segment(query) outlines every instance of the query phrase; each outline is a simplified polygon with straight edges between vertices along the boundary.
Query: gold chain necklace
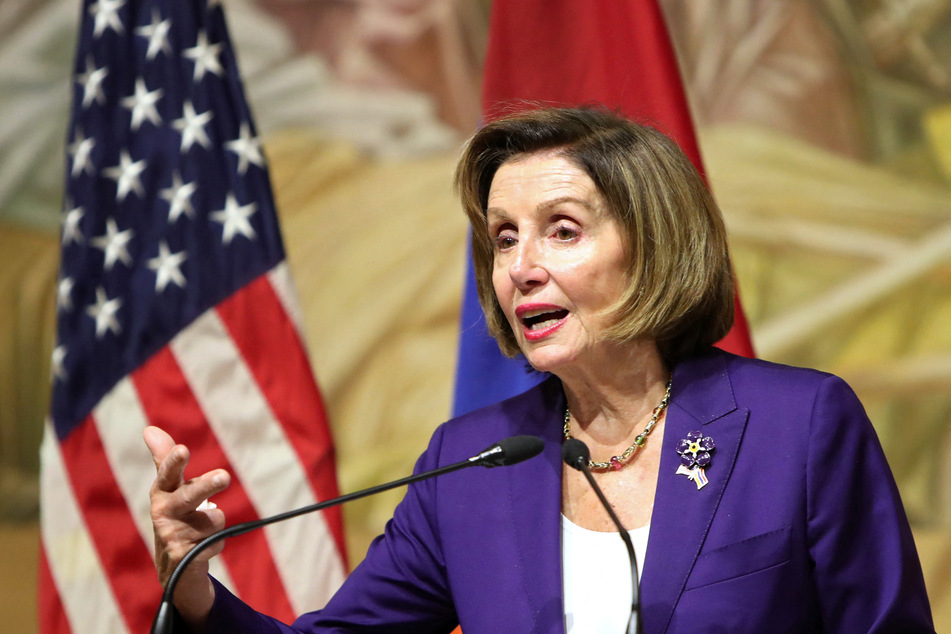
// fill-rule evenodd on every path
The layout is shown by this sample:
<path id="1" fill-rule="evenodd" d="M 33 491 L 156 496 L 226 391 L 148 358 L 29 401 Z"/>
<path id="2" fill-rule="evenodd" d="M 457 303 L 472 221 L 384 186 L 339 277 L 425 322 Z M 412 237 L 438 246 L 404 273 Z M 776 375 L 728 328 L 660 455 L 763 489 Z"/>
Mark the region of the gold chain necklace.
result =
<path id="1" fill-rule="evenodd" d="M 636 436 L 632 444 L 622 453 L 612 457 L 607 462 L 596 462 L 592 460 L 587 461 L 589 469 L 601 471 L 608 470 L 620 470 L 629 460 L 636 450 L 644 445 L 648 436 L 655 426 L 661 414 L 668 406 L 671 388 L 671 380 L 668 380 L 664 397 L 658 405 L 654 408 L 651 418 L 643 431 Z M 564 425 L 563 429 L 564 439 L 568 440 L 572 437 L 570 433 L 570 409 L 566 408 L 564 418 Z"/>

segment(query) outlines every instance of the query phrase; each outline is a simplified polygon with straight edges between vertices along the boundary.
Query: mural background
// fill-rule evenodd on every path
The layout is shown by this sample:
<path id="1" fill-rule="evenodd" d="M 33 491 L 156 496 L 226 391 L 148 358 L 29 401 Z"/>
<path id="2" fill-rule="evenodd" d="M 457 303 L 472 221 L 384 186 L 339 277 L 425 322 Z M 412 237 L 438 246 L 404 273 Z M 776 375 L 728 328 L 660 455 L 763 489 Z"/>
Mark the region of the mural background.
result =
<path id="1" fill-rule="evenodd" d="M 743 301 L 760 357 L 839 373 L 856 388 L 878 430 L 913 522 L 939 631 L 951 627 L 951 202 L 951 2 L 944 0 L 720 0 L 703 4 L 662 0 L 693 107 L 709 178 L 727 220 Z M 311 353 L 336 437 L 341 491 L 353 490 L 407 474 L 433 429 L 449 415 L 465 242 L 465 221 L 450 191 L 450 176 L 460 144 L 478 123 L 481 66 L 490 0 L 225 0 L 231 32 L 267 153 L 290 261 L 298 285 Z M 13 587 L 0 591 L 0 615 L 13 631 L 34 632 L 38 446 L 47 405 L 65 132 L 79 4 L 73 0 L 4 0 L 0 10 L 0 561 Z M 358 561 L 402 494 L 396 492 L 346 507 L 350 561 Z"/>

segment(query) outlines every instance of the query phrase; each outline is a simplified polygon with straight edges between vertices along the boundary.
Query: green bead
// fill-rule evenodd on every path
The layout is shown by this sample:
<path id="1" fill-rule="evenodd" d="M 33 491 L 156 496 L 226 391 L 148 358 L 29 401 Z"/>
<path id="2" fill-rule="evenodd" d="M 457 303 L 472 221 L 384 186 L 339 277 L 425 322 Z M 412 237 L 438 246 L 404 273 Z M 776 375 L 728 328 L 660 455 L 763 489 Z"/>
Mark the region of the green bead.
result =
<path id="1" fill-rule="evenodd" d="M 634 440 L 634 444 L 638 446 L 643 446 L 646 441 L 646 437 L 642 434 L 637 436 Z"/>

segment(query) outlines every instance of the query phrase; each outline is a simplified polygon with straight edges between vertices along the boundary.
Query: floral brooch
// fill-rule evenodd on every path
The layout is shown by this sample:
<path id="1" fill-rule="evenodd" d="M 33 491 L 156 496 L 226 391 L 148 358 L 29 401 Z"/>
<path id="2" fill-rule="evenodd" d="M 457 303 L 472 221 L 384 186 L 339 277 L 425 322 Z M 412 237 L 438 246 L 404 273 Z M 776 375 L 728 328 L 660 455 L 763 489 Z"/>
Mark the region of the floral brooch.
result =
<path id="1" fill-rule="evenodd" d="M 684 475 L 696 484 L 698 490 L 703 488 L 709 482 L 703 470 L 710 465 L 712 459 L 711 454 L 715 449 L 715 443 L 711 437 L 704 437 L 701 431 L 695 431 L 687 434 L 686 438 L 681 440 L 677 446 L 677 451 L 680 456 L 680 464 L 675 474 Z"/>

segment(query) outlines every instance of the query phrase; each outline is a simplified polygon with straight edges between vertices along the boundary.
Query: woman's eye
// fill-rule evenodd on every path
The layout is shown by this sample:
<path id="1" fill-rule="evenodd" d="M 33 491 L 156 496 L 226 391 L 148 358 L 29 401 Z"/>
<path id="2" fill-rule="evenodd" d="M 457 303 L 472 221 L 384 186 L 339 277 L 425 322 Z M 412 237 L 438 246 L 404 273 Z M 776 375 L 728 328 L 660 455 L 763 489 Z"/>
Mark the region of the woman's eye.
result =
<path id="1" fill-rule="evenodd" d="M 559 240 L 565 241 L 573 239 L 577 236 L 577 231 L 571 228 L 567 227 L 558 227 L 554 233 L 554 237 Z"/>
<path id="2" fill-rule="evenodd" d="M 505 250 L 512 247 L 516 244 L 516 239 L 512 236 L 504 234 L 496 237 L 496 248 L 500 250 Z"/>

